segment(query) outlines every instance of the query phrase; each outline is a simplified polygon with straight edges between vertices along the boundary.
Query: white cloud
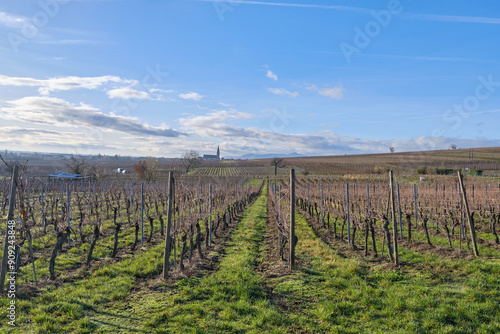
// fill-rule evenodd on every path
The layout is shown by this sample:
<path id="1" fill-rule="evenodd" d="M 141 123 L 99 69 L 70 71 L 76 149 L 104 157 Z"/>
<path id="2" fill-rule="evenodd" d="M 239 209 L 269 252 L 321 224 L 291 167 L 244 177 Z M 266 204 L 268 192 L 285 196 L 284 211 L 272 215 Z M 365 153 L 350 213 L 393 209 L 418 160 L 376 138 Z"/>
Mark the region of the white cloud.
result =
<path id="1" fill-rule="evenodd" d="M 325 88 L 319 89 L 319 94 L 330 98 L 339 100 L 343 98 L 343 95 L 344 89 L 342 85 L 340 85 L 335 87 L 329 88 Z"/>
<path id="2" fill-rule="evenodd" d="M 277 75 L 271 71 L 269 70 L 267 70 L 266 77 L 271 79 L 275 81 L 279 80 L 278 79 Z"/>
<path id="3" fill-rule="evenodd" d="M 307 155 L 327 155 L 350 154 L 379 153 L 389 153 L 389 147 L 394 146 L 397 152 L 406 151 L 415 151 L 441 149 L 447 149 L 453 144 L 463 147 L 500 146 L 500 140 L 450 138 L 446 137 L 422 137 L 411 139 L 385 140 L 371 140 L 345 136 L 337 134 L 330 130 L 324 130 L 315 135 L 276 133 L 260 128 L 236 126 L 228 123 L 232 121 L 250 118 L 255 116 L 250 114 L 230 110 L 228 111 L 218 111 L 199 116 L 191 116 L 178 120 L 186 130 L 203 138 L 208 142 L 226 140 L 227 147 L 231 147 L 231 151 L 236 155 L 253 152 L 264 153 L 273 153 L 282 152 L 286 153 L 295 152 Z"/>
<path id="4" fill-rule="evenodd" d="M 137 80 L 130 80 L 111 75 L 96 77 L 78 77 L 74 76 L 60 77 L 45 79 L 37 79 L 25 77 L 11 77 L 3 75 L 0 75 L 0 85 L 9 86 L 38 87 L 39 93 L 42 95 L 47 95 L 51 92 L 72 90 L 79 89 L 97 89 L 106 84 L 113 83 L 132 85 L 138 84 Z"/>
<path id="5" fill-rule="evenodd" d="M 255 117 L 254 115 L 237 111 L 237 110 L 232 109 L 230 110 L 213 110 L 209 113 L 205 115 L 199 116 L 194 116 L 186 118 L 180 118 L 179 121 L 184 126 L 198 130 L 198 128 L 202 128 L 204 124 L 210 125 L 214 125 L 220 124 L 224 121 L 228 120 L 249 119 Z"/>
<path id="6" fill-rule="evenodd" d="M 343 98 L 344 96 L 344 89 L 342 85 L 341 84 L 334 87 L 328 88 L 318 88 L 318 86 L 314 84 L 313 84 L 305 88 L 308 90 L 315 91 L 317 91 L 319 95 L 325 96 L 330 98 L 339 100 Z"/>
<path id="7" fill-rule="evenodd" d="M 34 102 L 24 101 L 24 108 L 13 111 L 0 109 L 0 118 L 11 120 L 16 116 L 15 120 L 25 122 L 41 113 L 40 118 L 26 125 L 0 127 L 0 131 L 4 134 L 0 139 L 0 143 L 6 147 L 15 147 L 19 149 L 75 153 L 94 153 L 167 156 L 179 156 L 182 152 L 194 149 L 203 154 L 213 151 L 214 143 L 220 143 L 225 155 L 242 155 L 248 153 L 287 153 L 296 152 L 306 155 L 330 155 L 376 153 L 389 153 L 389 147 L 396 147 L 396 152 L 438 149 L 446 149 L 455 144 L 460 147 L 487 147 L 500 146 L 500 140 L 455 138 L 443 137 L 423 137 L 401 140 L 369 140 L 339 135 L 330 130 L 323 130 L 314 135 L 274 133 L 268 130 L 251 127 L 234 126 L 231 122 L 240 122 L 257 116 L 233 110 L 220 110 L 197 116 L 187 116 L 178 120 L 187 131 L 198 136 L 182 137 L 184 136 L 171 137 L 160 135 L 148 135 L 150 130 L 160 132 L 162 128 L 153 128 L 135 119 L 102 114 L 94 108 L 85 105 L 73 106 L 64 101 L 45 97 L 35 97 L 38 101 L 47 100 L 45 107 L 39 106 L 28 115 L 26 109 Z M 78 118 L 82 112 L 82 119 Z M 60 125 L 65 128 L 56 127 Z"/>
<path id="8" fill-rule="evenodd" d="M 166 101 L 170 102 L 177 101 L 177 100 L 170 97 L 165 96 L 165 94 L 171 94 L 176 92 L 173 90 L 168 90 L 156 88 L 151 88 L 153 89 L 149 89 L 149 91 L 151 99 L 161 101 Z"/>
<path id="9" fill-rule="evenodd" d="M 254 115 L 237 111 L 233 109 L 229 110 L 213 111 L 205 115 L 199 116 L 194 116 L 186 118 L 180 118 L 179 123 L 188 131 L 190 131 L 197 135 L 216 138 L 225 136 L 232 137 L 239 137 L 241 133 L 246 131 L 245 129 L 232 126 L 223 122 L 230 120 L 234 120 L 249 119 L 255 117 Z"/>
<path id="10" fill-rule="evenodd" d="M 178 120 L 189 132 L 191 132 L 208 139 L 225 139 L 235 147 L 240 147 L 240 149 L 246 148 L 247 153 L 249 149 L 260 152 L 288 152 L 295 151 L 307 154 L 308 153 L 329 152 L 341 154 L 352 150 L 349 144 L 345 143 L 351 139 L 333 134 L 326 136 L 299 134 L 289 134 L 275 133 L 267 130 L 251 127 L 247 128 L 232 125 L 227 123 L 227 120 L 231 120 L 243 119 L 253 117 L 253 115 L 234 111 L 220 111 L 201 116 L 194 116 Z"/>
<path id="11" fill-rule="evenodd" d="M 155 88 L 153 88 L 148 90 L 150 91 L 148 92 L 153 93 L 164 93 L 166 94 L 175 92 L 172 90 L 167 90 Z"/>
<path id="12" fill-rule="evenodd" d="M 298 92 L 291 92 L 285 89 L 281 88 L 268 88 L 267 91 L 272 93 L 276 95 L 287 95 L 292 97 L 296 97 L 300 95 L 299 94 Z"/>
<path id="13" fill-rule="evenodd" d="M 179 94 L 179 97 L 183 99 L 185 99 L 199 101 L 204 98 L 204 96 L 199 94 L 200 93 L 192 92 L 188 92 L 190 93 L 183 94 Z"/>
<path id="14" fill-rule="evenodd" d="M 19 16 L 14 15 L 0 11 L 0 25 L 1 25 L 7 28 L 20 29 L 21 29 L 26 26 L 30 27 L 34 27 L 32 25 L 27 18 Z"/>
<path id="15" fill-rule="evenodd" d="M 121 99 L 151 99 L 151 98 L 147 92 L 146 92 L 135 90 L 131 88 L 117 88 L 119 89 L 114 89 L 107 92 L 108 97 L 112 99 L 118 98 Z"/>
<path id="16" fill-rule="evenodd" d="M 6 126 L 8 127 L 1 127 L 0 130 L 4 135 L 0 137 L 0 143 L 7 145 L 14 145 L 17 147 L 28 149 L 32 149 L 41 148 L 45 150 L 49 147 L 54 148 L 60 151 L 61 148 L 70 148 L 74 150 L 85 147 L 86 150 L 93 148 L 101 150 L 105 147 L 100 137 L 93 134 L 77 131 L 72 132 L 68 131 L 56 131 L 31 127 Z"/>
<path id="17" fill-rule="evenodd" d="M 12 107 L 6 107 L 0 108 L 0 115 L 3 119 L 19 121 L 30 123 L 50 125 L 67 128 L 68 126 L 77 127 L 82 126 L 92 128 L 99 128 L 105 130 L 111 130 L 125 133 L 142 135 L 171 137 L 182 136 L 182 133 L 164 126 L 160 127 L 154 127 L 148 124 L 141 122 L 138 118 L 127 117 L 111 114 L 108 115 L 101 112 L 96 108 L 83 104 L 76 106 L 62 99 L 46 97 L 26 97 L 21 99 L 7 102 Z"/>

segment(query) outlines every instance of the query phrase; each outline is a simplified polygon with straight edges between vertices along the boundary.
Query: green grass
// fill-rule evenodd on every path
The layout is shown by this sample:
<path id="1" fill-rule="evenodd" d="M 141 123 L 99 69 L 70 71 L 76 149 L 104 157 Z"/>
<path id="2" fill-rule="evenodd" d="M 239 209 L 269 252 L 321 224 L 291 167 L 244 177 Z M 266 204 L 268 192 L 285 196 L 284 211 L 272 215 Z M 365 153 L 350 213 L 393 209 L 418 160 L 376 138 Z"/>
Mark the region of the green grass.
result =
<path id="1" fill-rule="evenodd" d="M 201 278 L 191 278 L 172 283 L 160 285 L 162 292 L 150 291 L 146 282 L 159 276 L 161 271 L 162 245 L 156 246 L 131 258 L 96 270 L 92 275 L 78 281 L 58 287 L 51 286 L 41 289 L 41 296 L 30 300 L 18 301 L 19 313 L 18 323 L 22 332 L 44 333 L 129 332 L 136 330 L 140 332 L 205 332 L 209 329 L 215 333 L 226 331 L 251 331 L 258 332 L 272 328 L 284 321 L 278 312 L 266 298 L 262 285 L 262 278 L 254 272 L 254 268 L 261 252 L 262 233 L 265 228 L 265 192 L 247 211 L 234 235 L 226 256 L 220 264 L 220 268 L 214 274 Z M 7 331 L 6 327 L 0 327 L 1 331 Z M 138 287 L 138 293 L 131 292 Z"/>
<path id="2" fill-rule="evenodd" d="M 257 187 L 262 183 L 262 179 L 256 178 L 250 178 L 246 180 L 244 184 L 245 185 L 249 184 L 253 186 Z"/>
<path id="3" fill-rule="evenodd" d="M 151 279 L 161 272 L 162 245 L 160 244 L 145 252 L 141 252 L 133 258 L 125 259 L 118 263 L 94 268 L 93 272 L 87 275 L 83 274 L 80 280 L 57 287 L 52 284 L 38 290 L 41 296 L 30 299 L 17 299 L 18 310 L 17 315 L 17 323 L 22 333 L 41 333 L 50 332 L 69 333 L 73 332 L 82 333 L 87 332 L 79 327 L 89 313 L 113 302 L 121 299 L 130 294 L 131 289 L 140 283 L 138 279 L 144 280 Z M 5 324 L 0 322 L 0 330 L 6 331 Z M 1 298 L 1 304 L 5 306 L 8 300 Z M 92 327 L 89 322 L 85 327 Z"/>
<path id="4" fill-rule="evenodd" d="M 303 216 L 297 213 L 296 233 L 299 238 L 297 246 L 297 269 L 287 274 L 265 277 L 257 270 L 259 265 L 266 262 L 266 199 L 268 187 L 264 186 L 261 194 L 236 227 L 215 271 L 174 281 L 163 282 L 159 280 L 162 268 L 163 244 L 153 245 L 117 262 L 102 262 L 87 273 L 80 272 L 77 280 L 65 282 L 59 286 L 51 285 L 41 288 L 34 298 L 17 300 L 17 328 L 9 329 L 4 321 L 0 323 L 0 332 L 25 333 L 496 333 L 500 332 L 500 263 L 497 251 L 492 251 L 488 256 L 470 260 L 462 258 L 453 259 L 430 253 L 420 253 L 404 247 L 399 248 L 402 266 L 396 267 L 386 261 L 374 262 L 357 252 L 347 250 L 341 239 L 330 246 L 317 237 Z M 86 253 L 83 246 L 60 257 L 61 265 L 66 268 Z M 2 311 L 7 303 L 7 298 L 1 298 Z M 445 238 L 436 237 L 435 242 L 447 242 Z M 382 245 L 378 239 L 379 254 Z M 362 237 L 358 234 L 358 244 Z"/>
<path id="5" fill-rule="evenodd" d="M 263 278 L 254 271 L 257 262 L 261 253 L 262 234 L 265 229 L 266 197 L 265 191 L 247 211 L 234 234 L 226 255 L 219 265 L 218 269 L 214 274 L 201 278 L 191 278 L 179 281 L 175 290 L 166 298 L 168 301 L 164 308 L 155 313 L 153 317 L 144 323 L 144 328 L 164 333 L 208 333 L 239 332 L 260 333 L 269 331 L 279 333 L 279 327 L 289 324 L 279 312 L 277 308 L 270 303 L 263 288 Z M 149 294 L 142 297 L 136 306 L 145 314 L 151 313 L 154 308 L 158 309 L 156 294 Z"/>
<path id="6" fill-rule="evenodd" d="M 293 281 L 294 294 L 307 296 L 308 305 L 306 309 L 309 317 L 317 324 L 317 328 L 311 329 L 316 332 L 387 333 L 494 333 L 500 331 L 500 264 L 499 260 L 481 259 L 469 260 L 459 259 L 455 260 L 447 259 L 431 254 L 421 254 L 402 248 L 401 257 L 416 265 L 394 268 L 390 265 L 369 265 L 362 257 L 343 258 L 334 250 L 318 239 L 303 217 L 297 214 L 298 255 L 302 263 L 301 273 Z M 276 285 L 275 290 L 290 283 L 285 280 Z"/>

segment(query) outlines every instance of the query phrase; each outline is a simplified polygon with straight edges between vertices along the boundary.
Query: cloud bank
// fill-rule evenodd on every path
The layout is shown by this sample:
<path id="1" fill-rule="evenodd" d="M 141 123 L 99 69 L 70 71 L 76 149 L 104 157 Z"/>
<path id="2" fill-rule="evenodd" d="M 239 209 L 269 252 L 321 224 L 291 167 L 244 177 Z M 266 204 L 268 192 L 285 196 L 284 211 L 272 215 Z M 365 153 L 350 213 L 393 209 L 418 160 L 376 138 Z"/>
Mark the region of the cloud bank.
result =
<path id="1" fill-rule="evenodd" d="M 79 89 L 97 89 L 106 84 L 113 83 L 132 85 L 138 84 L 138 81 L 134 80 L 123 79 L 119 77 L 110 75 L 97 77 L 82 77 L 72 76 L 60 77 L 45 79 L 38 79 L 23 77 L 11 77 L 3 75 L 0 75 L 0 85 L 9 86 L 39 87 L 38 90 L 41 95 L 47 95 L 51 92 L 72 90 Z"/>
<path id="2" fill-rule="evenodd" d="M 154 127 L 135 118 L 121 116 L 113 114 L 108 115 L 101 112 L 97 109 L 84 104 L 77 106 L 73 105 L 62 99 L 46 97 L 27 97 L 7 102 L 11 106 L 0 108 L 0 115 L 5 119 L 41 124 L 52 125 L 63 127 L 72 126 L 81 126 L 111 130 L 132 134 L 141 135 L 172 137 L 177 137 L 185 134 L 165 127 Z"/>
<path id="3" fill-rule="evenodd" d="M 188 92 L 190 93 L 183 94 L 179 94 L 179 97 L 182 99 L 198 101 L 202 100 L 204 97 L 205 96 L 198 94 L 200 93 L 192 92 Z"/>

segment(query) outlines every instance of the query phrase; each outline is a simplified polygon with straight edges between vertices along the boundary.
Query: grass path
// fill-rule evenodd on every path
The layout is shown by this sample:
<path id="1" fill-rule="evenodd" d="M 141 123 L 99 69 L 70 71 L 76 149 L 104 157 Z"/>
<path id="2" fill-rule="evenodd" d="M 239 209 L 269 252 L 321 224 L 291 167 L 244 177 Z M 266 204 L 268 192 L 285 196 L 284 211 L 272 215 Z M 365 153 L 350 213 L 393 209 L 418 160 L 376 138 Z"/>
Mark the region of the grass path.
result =
<path id="1" fill-rule="evenodd" d="M 238 227 L 234 233 L 226 255 L 219 265 L 218 271 L 211 275 L 198 279 L 186 279 L 177 283 L 175 289 L 168 294 L 163 296 L 163 306 L 157 306 L 158 295 L 149 294 L 140 298 L 135 305 L 136 309 L 140 309 L 143 315 L 156 311 L 144 324 L 144 328 L 159 333 L 225 333 L 229 332 L 248 333 L 282 333 L 284 328 L 292 325 L 268 299 L 264 290 L 263 278 L 255 272 L 256 265 L 260 259 L 263 236 L 265 228 L 266 204 L 267 188 L 263 187 L 263 192 L 256 201 L 245 213 Z"/>

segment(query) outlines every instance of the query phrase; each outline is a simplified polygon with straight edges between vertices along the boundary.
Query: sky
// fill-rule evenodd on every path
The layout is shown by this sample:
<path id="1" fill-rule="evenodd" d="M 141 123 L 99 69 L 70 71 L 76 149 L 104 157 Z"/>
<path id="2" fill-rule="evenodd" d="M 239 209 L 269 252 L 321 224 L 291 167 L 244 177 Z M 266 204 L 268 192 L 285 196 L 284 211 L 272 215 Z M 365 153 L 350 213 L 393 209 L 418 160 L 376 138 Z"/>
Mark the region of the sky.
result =
<path id="1" fill-rule="evenodd" d="M 0 2 L 0 133 L 0 150 L 168 157 L 177 157 L 190 150 L 212 155 L 220 145 L 222 157 L 236 157 L 248 154 L 272 154 L 333 155 L 375 153 L 388 153 L 391 146 L 396 152 L 422 150 L 447 149 L 453 144 L 461 148 L 500 146 L 500 1 L 338 0 L 275 0 L 271 1 L 151 0 L 27 0 Z"/>

